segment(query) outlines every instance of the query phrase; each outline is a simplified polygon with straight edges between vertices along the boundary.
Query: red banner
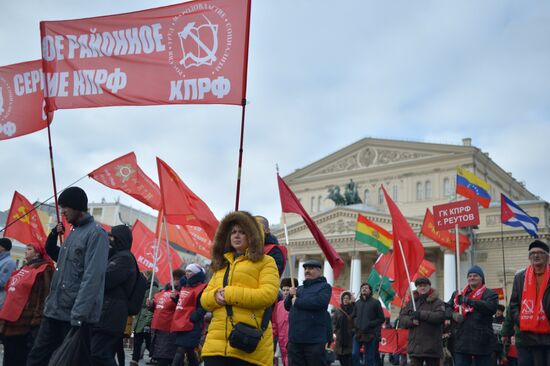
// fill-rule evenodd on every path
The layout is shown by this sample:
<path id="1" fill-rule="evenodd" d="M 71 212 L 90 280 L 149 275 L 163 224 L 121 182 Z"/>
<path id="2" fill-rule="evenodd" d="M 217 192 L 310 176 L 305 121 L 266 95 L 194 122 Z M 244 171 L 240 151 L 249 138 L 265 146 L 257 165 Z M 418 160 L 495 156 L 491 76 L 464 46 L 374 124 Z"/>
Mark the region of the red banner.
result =
<path id="1" fill-rule="evenodd" d="M 407 338 L 408 336 L 408 330 L 404 329 L 398 329 L 400 330 L 392 329 L 382 329 L 381 335 L 381 339 L 379 343 L 379 353 L 397 353 L 402 354 L 406 353 Z"/>
<path id="2" fill-rule="evenodd" d="M 246 95 L 246 62 L 247 58 L 250 0 L 197 0 L 175 5 L 122 14 L 74 20 L 40 22 L 43 66 L 46 74 L 48 110 L 121 105 L 194 104 L 226 104 L 241 105 Z"/>
<path id="3" fill-rule="evenodd" d="M 154 233 L 138 220 L 137 219 L 132 229 L 133 241 L 131 252 L 135 255 L 140 271 L 152 270 L 154 265 L 154 245 L 156 239 Z M 158 249 L 157 262 L 157 270 L 155 271 L 155 275 L 161 283 L 168 283 L 170 280 L 170 275 L 166 241 L 162 240 Z M 170 248 L 170 253 L 172 265 L 172 269 L 180 268 L 183 262 L 177 252 L 172 248 Z"/>
<path id="4" fill-rule="evenodd" d="M 332 287 L 332 291 L 331 295 L 330 304 L 336 307 L 340 307 L 341 301 L 340 299 L 341 295 L 347 289 L 335 287 Z"/>
<path id="5" fill-rule="evenodd" d="M 416 278 L 421 277 L 430 277 L 436 270 L 436 269 L 435 265 L 431 262 L 425 259 L 424 259 L 421 264 L 417 272 L 413 278 L 413 282 Z"/>
<path id="6" fill-rule="evenodd" d="M 42 71 L 42 65 L 40 60 L 27 62 L 6 66 L 0 68 L 0 140 L 10 139 L 37 131 L 47 127 L 47 116 L 44 112 L 44 98 L 43 94 L 44 86 L 44 75 Z"/>
<path id="7" fill-rule="evenodd" d="M 435 230 L 441 230 L 455 228 L 456 226 L 461 227 L 474 226 L 479 224 L 479 217 L 478 204 L 475 199 L 468 199 L 470 200 L 465 200 L 448 203 L 446 204 L 433 206 L 434 214 Z"/>
<path id="8" fill-rule="evenodd" d="M 456 243 L 455 234 L 447 230 L 442 230 L 438 231 L 435 227 L 435 220 L 433 215 L 431 211 L 427 208 L 426 212 L 421 230 L 421 234 L 422 234 L 431 239 L 437 243 L 455 252 L 456 250 L 455 241 Z M 467 235 L 459 234 L 460 253 L 462 253 L 469 247 L 470 243 L 469 239 Z"/>
<path id="9" fill-rule="evenodd" d="M 33 209 L 33 205 L 22 195 L 16 191 L 14 194 L 9 213 L 6 221 L 6 225 L 10 225 L 4 230 L 4 236 L 15 239 L 22 243 L 29 245 L 36 245 L 40 247 L 45 247 L 46 236 L 37 211 Z M 12 223 L 14 220 L 18 220 L 16 222 Z"/>
<path id="10" fill-rule="evenodd" d="M 160 210 L 161 202 L 160 190 L 157 184 L 150 178 L 146 175 L 138 165 L 135 153 L 131 152 L 112 161 L 98 168 L 89 174 L 88 176 L 105 185 L 111 188 L 123 191 L 143 203 L 156 210 Z"/>

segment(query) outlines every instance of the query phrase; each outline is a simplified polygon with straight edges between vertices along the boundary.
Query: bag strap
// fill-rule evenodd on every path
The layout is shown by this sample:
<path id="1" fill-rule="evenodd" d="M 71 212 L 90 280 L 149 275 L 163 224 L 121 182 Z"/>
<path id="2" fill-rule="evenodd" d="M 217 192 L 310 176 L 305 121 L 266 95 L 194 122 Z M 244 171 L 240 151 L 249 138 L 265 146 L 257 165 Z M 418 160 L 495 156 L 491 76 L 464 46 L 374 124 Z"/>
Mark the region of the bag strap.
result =
<path id="1" fill-rule="evenodd" d="M 261 325 L 260 327 L 263 334 L 267 328 L 270 320 L 271 319 L 272 307 L 267 307 L 263 313 Z M 225 306 L 227 314 L 227 315 L 232 325 L 234 326 L 233 319 L 233 310 L 231 305 L 227 305 Z M 228 279 L 230 267 L 230 265 L 228 262 L 227 268 L 224 275 L 223 282 L 223 287 L 225 288 L 228 284 Z"/>

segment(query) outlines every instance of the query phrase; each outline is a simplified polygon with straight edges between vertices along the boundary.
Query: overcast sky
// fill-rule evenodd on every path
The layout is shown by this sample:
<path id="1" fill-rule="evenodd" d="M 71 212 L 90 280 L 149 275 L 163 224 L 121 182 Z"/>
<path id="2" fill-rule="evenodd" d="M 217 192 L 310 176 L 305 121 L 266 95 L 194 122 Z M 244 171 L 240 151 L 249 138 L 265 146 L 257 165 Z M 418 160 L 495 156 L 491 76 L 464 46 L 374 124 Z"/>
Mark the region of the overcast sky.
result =
<path id="1" fill-rule="evenodd" d="M 550 200 L 550 166 L 548 162 L 550 129 L 550 3 L 546 1 L 399 1 L 253 0 L 249 62 L 248 96 L 240 208 L 266 215 L 274 224 L 279 221 L 280 209 L 274 164 L 279 163 L 282 176 L 288 174 L 365 137 L 457 144 L 465 137 L 472 137 L 474 145 L 489 153 L 494 161 L 545 200 Z M 174 168 L 187 185 L 205 201 L 219 218 L 234 208 L 241 110 L 238 106 L 179 106 L 117 107 L 57 111 L 52 126 L 52 135 L 58 187 L 63 187 L 116 157 L 135 150 L 141 167 L 157 182 L 155 156 L 159 156 Z M 71 19 L 140 10 L 175 3 L 168 1 L 5 0 L 0 13 L 0 65 L 6 65 L 40 58 L 39 21 Z M 0 210 L 8 209 L 15 189 L 31 200 L 43 200 L 52 195 L 52 189 L 46 131 L 0 142 Z M 151 211 L 122 192 L 111 190 L 87 178 L 79 183 L 88 193 L 91 201 L 120 199 L 125 204 Z"/>

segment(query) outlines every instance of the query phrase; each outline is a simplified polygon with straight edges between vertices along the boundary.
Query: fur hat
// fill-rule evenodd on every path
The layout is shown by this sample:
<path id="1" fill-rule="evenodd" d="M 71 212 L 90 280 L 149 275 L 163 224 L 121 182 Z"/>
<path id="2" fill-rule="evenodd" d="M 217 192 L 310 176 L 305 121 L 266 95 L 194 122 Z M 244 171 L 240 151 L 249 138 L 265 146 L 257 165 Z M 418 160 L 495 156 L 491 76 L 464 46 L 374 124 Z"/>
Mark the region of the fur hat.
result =
<path id="1" fill-rule="evenodd" d="M 282 280 L 281 279 L 280 288 L 287 287 L 292 287 L 292 283 L 294 283 L 294 287 L 298 287 L 298 282 L 296 278 L 290 279 L 292 278 L 284 278 Z"/>
<path id="2" fill-rule="evenodd" d="M 88 207 L 88 199 L 86 193 L 81 188 L 73 186 L 66 189 L 60 194 L 58 200 L 58 204 L 63 207 L 71 208 L 82 212 L 86 212 Z"/>
<path id="3" fill-rule="evenodd" d="M 260 225 L 252 215 L 245 211 L 235 211 L 228 214 L 221 220 L 213 240 L 212 253 L 212 260 L 211 267 L 214 272 L 225 267 L 227 262 L 223 254 L 234 251 L 230 241 L 230 234 L 234 225 L 239 225 L 246 234 L 249 246 L 246 252 L 248 259 L 254 262 L 261 260 L 264 255 L 263 251 L 264 241 Z"/>
<path id="4" fill-rule="evenodd" d="M 539 248 L 543 250 L 547 253 L 549 253 L 550 251 L 549 246 L 544 242 L 540 240 L 534 240 L 529 246 L 528 250 L 530 251 L 533 248 Z"/>
<path id="5" fill-rule="evenodd" d="M 431 281 L 426 277 L 418 277 L 414 282 L 416 287 L 417 287 L 422 284 L 426 284 L 431 286 Z"/>
<path id="6" fill-rule="evenodd" d="M 10 239 L 6 238 L 0 238 L 0 246 L 5 247 L 3 248 L 7 250 L 5 251 L 10 251 L 12 247 L 12 243 Z"/>

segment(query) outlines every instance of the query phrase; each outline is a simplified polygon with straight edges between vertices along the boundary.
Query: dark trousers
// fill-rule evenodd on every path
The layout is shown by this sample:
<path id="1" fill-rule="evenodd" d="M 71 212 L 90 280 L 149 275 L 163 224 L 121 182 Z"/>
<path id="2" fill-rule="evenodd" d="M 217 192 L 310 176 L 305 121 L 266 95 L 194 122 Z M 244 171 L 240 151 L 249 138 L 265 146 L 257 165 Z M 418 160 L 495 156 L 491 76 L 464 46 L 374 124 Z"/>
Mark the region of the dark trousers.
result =
<path id="1" fill-rule="evenodd" d="M 427 366 L 439 366 L 440 364 L 440 358 L 430 357 L 419 357 L 409 356 L 410 358 L 410 365 L 413 366 L 423 366 L 424 364 Z"/>
<path id="2" fill-rule="evenodd" d="M 95 366 L 116 366 L 115 359 L 115 351 L 119 338 L 120 337 L 108 334 L 99 332 L 93 332 L 91 339 L 91 350 L 92 364 Z"/>
<path id="3" fill-rule="evenodd" d="M 231 357 L 213 356 L 208 356 L 203 358 L 204 362 L 204 366 L 254 366 L 254 365 L 250 363 L 240 359 Z"/>
<path id="4" fill-rule="evenodd" d="M 341 366 L 352 366 L 352 356 L 351 354 L 348 354 L 344 355 L 337 355 L 338 361 L 339 361 Z"/>
<path id="5" fill-rule="evenodd" d="M 360 358 L 361 360 L 360 349 L 363 344 L 366 358 L 366 366 L 376 366 L 380 365 L 380 359 L 378 350 L 379 342 L 375 339 L 368 342 L 360 341 L 353 339 L 352 354 L 353 366 L 361 366 Z"/>
<path id="6" fill-rule="evenodd" d="M 188 348 L 178 347 L 174 358 L 171 366 L 184 366 L 184 360 L 186 355 L 187 357 L 187 365 L 190 366 L 198 366 L 199 364 L 198 358 L 197 356 L 194 348 Z"/>
<path id="7" fill-rule="evenodd" d="M 125 359 L 124 342 L 124 338 L 120 336 L 118 340 L 115 344 L 115 353 L 117 360 L 118 365 L 120 366 L 124 366 L 125 364 Z"/>
<path id="8" fill-rule="evenodd" d="M 27 356 L 29 349 L 29 342 L 30 334 L 24 334 L 26 335 L 13 336 L 9 336 L 3 337 L 2 342 L 4 346 L 4 350 L 3 363 L 4 366 L 16 366 L 25 365 L 27 361 Z"/>
<path id="9" fill-rule="evenodd" d="M 70 322 L 62 321 L 46 317 L 43 317 L 34 345 L 27 358 L 27 366 L 47 366 L 51 357 L 54 352 L 61 344 L 71 328 Z"/>
<path id="10" fill-rule="evenodd" d="M 321 366 L 326 364 L 325 349 L 324 343 L 315 343 L 311 344 L 303 343 L 295 343 L 289 342 L 287 347 L 288 355 L 288 362 L 289 366 Z"/>
<path id="11" fill-rule="evenodd" d="M 474 355 L 455 352 L 454 356 L 455 366 L 492 366 L 492 359 L 491 354 L 485 355 Z"/>
<path id="12" fill-rule="evenodd" d="M 132 358 L 133 361 L 138 361 L 141 359 L 142 353 L 142 347 L 144 341 L 147 349 L 151 352 L 150 345 L 151 347 L 150 341 L 151 343 L 151 333 L 148 333 L 143 332 L 139 333 L 134 333 L 134 338 Z"/>
<path id="13" fill-rule="evenodd" d="M 546 366 L 550 365 L 550 347 L 546 346 L 540 346 L 536 347 L 518 347 L 518 366 Z"/>

